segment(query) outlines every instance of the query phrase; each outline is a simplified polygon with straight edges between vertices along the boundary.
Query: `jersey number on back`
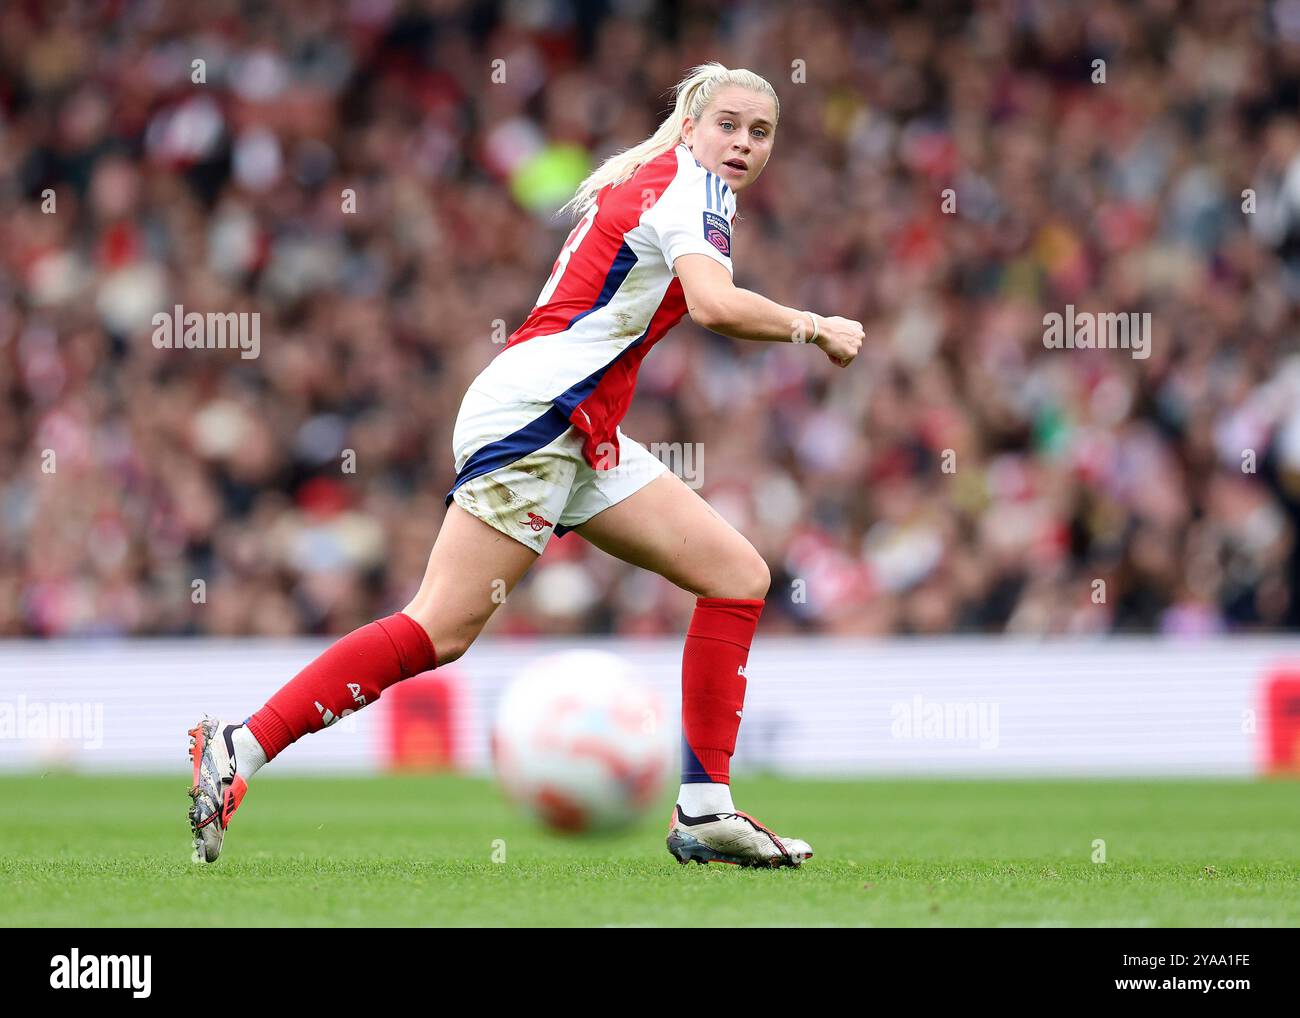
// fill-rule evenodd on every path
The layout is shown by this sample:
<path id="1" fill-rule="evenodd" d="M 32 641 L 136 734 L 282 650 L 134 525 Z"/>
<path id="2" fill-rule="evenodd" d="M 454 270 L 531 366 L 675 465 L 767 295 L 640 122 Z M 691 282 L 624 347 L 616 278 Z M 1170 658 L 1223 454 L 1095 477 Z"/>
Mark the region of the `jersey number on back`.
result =
<path id="1" fill-rule="evenodd" d="M 594 202 L 583 218 L 574 228 L 567 239 L 556 261 L 551 275 L 540 294 L 535 304 L 539 307 L 546 304 L 554 293 L 574 251 L 579 247 L 595 219 L 598 208 Z"/>

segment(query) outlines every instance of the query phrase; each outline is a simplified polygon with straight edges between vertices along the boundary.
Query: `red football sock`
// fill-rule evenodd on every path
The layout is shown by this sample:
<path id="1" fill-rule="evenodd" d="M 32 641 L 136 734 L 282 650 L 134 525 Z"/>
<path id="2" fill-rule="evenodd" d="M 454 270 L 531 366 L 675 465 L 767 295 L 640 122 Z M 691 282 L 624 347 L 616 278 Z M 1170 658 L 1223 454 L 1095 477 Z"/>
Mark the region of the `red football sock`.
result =
<path id="1" fill-rule="evenodd" d="M 379 698 L 381 691 L 398 681 L 437 667 L 436 651 L 424 627 L 401 612 L 361 627 L 337 641 L 280 690 L 247 721 L 247 727 L 265 751 L 268 762 L 298 738 L 321 729 Z"/>
<path id="2" fill-rule="evenodd" d="M 682 674 L 682 718 L 683 724 L 682 783 L 729 783 L 729 769 L 739 728 L 747 682 L 743 671 L 764 603 L 762 599 L 698 598 L 685 643 Z"/>

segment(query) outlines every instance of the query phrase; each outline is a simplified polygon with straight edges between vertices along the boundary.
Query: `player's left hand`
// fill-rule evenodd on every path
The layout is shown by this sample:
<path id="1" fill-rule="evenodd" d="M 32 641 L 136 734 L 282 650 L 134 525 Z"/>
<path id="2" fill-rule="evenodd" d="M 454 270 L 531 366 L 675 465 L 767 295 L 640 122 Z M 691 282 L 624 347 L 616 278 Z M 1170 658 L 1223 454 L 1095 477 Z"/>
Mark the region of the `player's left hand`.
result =
<path id="1" fill-rule="evenodd" d="M 841 317 L 821 317 L 820 322 L 820 333 L 815 341 L 816 345 L 823 349 L 831 361 L 841 367 L 847 367 L 857 355 L 865 336 L 864 328 L 860 322 Z"/>

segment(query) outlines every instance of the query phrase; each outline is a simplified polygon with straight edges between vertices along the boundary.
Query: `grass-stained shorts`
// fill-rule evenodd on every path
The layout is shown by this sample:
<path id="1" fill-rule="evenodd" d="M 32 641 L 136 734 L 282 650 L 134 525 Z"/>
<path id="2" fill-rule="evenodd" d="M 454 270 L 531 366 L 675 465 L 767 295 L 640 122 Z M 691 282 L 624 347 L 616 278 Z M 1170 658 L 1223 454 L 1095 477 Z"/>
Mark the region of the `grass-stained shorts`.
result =
<path id="1" fill-rule="evenodd" d="M 480 519 L 541 554 L 552 534 L 562 534 L 638 491 L 668 468 L 642 445 L 616 430 L 619 447 L 618 465 L 606 470 L 594 470 L 582 457 L 583 433 L 570 424 L 563 411 L 551 404 L 500 400 L 473 384 L 465 395 L 456 421 L 452 443 L 458 477 L 446 498 Z"/>

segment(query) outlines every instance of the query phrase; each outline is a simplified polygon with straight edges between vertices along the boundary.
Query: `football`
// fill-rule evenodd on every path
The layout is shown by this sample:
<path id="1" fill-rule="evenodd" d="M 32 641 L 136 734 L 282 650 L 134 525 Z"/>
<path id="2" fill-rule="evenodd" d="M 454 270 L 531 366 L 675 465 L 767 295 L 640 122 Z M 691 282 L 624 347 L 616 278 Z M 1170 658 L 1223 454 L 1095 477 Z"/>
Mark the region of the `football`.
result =
<path id="1" fill-rule="evenodd" d="M 635 820 L 657 799 L 672 761 L 672 740 L 665 728 L 662 707 L 657 697 L 636 678 L 630 665 L 620 657 L 602 651 L 582 650 L 541 657 L 514 679 L 502 696 L 490 742 L 498 781 L 508 798 L 547 827 L 565 833 L 595 833 L 615 831 Z"/>

